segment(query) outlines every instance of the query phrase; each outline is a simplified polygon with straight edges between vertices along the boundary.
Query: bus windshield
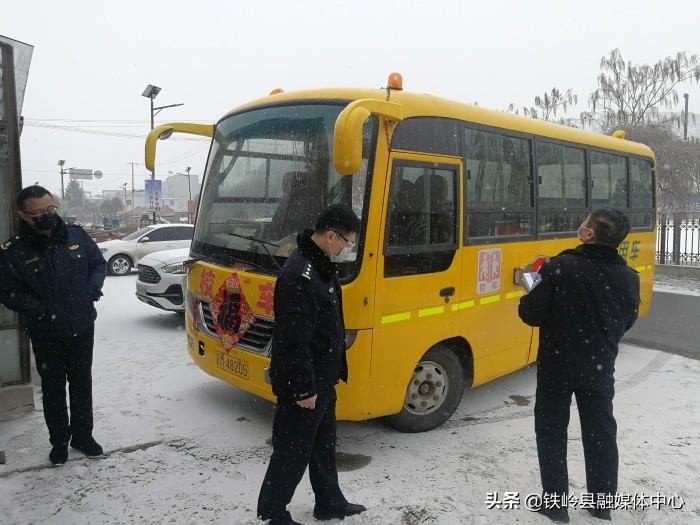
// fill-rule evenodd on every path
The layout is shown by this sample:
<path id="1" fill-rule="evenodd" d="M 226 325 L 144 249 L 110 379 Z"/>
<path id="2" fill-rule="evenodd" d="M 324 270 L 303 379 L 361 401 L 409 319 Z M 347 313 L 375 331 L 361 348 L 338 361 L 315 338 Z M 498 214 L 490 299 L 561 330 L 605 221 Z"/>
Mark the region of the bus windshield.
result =
<path id="1" fill-rule="evenodd" d="M 296 235 L 303 230 L 313 228 L 317 217 L 327 205 L 342 204 L 351 208 L 362 219 L 366 197 L 368 162 L 375 118 L 369 119 L 363 130 L 363 163 L 359 172 L 351 176 L 342 176 L 334 169 L 332 159 L 333 132 L 336 119 L 344 106 L 307 104 L 263 108 L 232 115 L 218 123 L 203 185 L 192 248 L 193 256 L 199 255 L 228 264 L 235 262 L 249 262 L 259 269 L 274 271 L 296 247 Z M 353 268 L 344 268 L 342 273 L 346 274 Z"/>

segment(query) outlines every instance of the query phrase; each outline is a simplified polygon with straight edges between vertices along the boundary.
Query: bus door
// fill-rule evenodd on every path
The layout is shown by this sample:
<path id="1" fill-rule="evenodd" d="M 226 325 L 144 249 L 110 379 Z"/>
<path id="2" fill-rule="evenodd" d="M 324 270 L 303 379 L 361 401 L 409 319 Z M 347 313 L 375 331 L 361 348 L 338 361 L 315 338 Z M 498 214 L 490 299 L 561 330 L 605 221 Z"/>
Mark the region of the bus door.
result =
<path id="1" fill-rule="evenodd" d="M 461 263 L 459 255 L 460 226 L 461 162 L 458 158 L 406 153 L 391 154 L 389 165 L 388 182 L 385 192 L 383 223 L 377 273 L 371 379 L 372 388 L 377 390 L 376 403 L 390 403 L 395 412 L 400 409 L 407 382 L 419 358 L 437 342 L 452 336 L 455 329 L 451 306 L 456 297 L 460 296 Z"/>

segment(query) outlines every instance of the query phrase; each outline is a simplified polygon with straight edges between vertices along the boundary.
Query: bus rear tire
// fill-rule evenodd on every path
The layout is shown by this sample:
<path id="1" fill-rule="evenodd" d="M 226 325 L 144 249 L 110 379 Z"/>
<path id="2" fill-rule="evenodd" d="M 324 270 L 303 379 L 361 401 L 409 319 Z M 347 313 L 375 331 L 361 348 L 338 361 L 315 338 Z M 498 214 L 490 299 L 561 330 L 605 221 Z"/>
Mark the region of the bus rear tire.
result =
<path id="1" fill-rule="evenodd" d="M 459 405 L 466 385 L 466 376 L 463 364 L 457 355 L 448 347 L 444 345 L 436 345 L 424 355 L 416 366 L 407 387 L 403 408 L 400 413 L 386 417 L 386 422 L 395 429 L 401 432 L 411 433 L 424 432 L 437 427 L 447 421 Z"/>

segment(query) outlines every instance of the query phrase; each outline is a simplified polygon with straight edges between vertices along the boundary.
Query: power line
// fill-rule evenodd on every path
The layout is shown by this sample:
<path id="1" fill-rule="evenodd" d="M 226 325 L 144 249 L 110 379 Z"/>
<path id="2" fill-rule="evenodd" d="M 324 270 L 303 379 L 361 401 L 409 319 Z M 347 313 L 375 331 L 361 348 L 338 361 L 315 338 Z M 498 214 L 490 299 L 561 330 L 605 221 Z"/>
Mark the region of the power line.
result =
<path id="1" fill-rule="evenodd" d="M 139 123 L 149 125 L 151 121 L 147 120 L 127 119 L 76 119 L 54 118 L 43 118 L 25 117 L 25 120 L 41 122 L 71 122 L 75 123 L 86 122 L 121 123 Z M 178 119 L 179 121 L 183 121 L 195 123 L 211 123 L 215 121 L 213 120 Z"/>
<path id="2" fill-rule="evenodd" d="M 122 138 L 136 138 L 141 140 L 145 139 L 146 134 L 125 133 L 123 132 L 92 129 L 83 128 L 71 126 L 56 125 L 41 123 L 34 123 L 25 121 L 24 126 L 27 127 L 34 127 L 87 134 L 112 136 Z M 194 137 L 175 137 L 170 140 L 179 141 L 185 141 L 210 142 L 206 139 Z"/>
<path id="3" fill-rule="evenodd" d="M 187 151 L 182 154 L 160 162 L 156 162 L 156 166 L 165 166 L 175 164 L 194 156 L 208 148 L 208 144 L 202 146 L 198 146 L 193 149 Z M 57 173 L 57 170 L 40 170 L 23 168 L 21 172 L 28 173 Z M 104 176 L 126 176 L 129 174 L 121 173 L 107 173 L 103 172 Z M 147 174 L 140 174 L 143 176 L 150 176 Z M 140 163 L 133 163 L 138 165 Z"/>
<path id="4" fill-rule="evenodd" d="M 197 154 L 203 151 L 208 147 L 208 143 L 204 147 L 198 146 L 192 150 L 183 154 L 182 156 L 177 156 L 170 159 L 166 159 L 165 161 L 157 162 L 156 161 L 156 165 L 169 165 L 174 164 L 180 162 Z"/>

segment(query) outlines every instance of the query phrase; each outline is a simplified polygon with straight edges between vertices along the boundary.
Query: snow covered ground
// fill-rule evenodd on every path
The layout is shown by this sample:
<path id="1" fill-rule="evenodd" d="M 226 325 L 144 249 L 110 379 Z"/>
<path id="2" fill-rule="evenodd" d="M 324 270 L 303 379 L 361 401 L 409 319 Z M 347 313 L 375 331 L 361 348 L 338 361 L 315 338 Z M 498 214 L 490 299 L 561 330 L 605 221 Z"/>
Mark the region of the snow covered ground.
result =
<path id="1" fill-rule="evenodd" d="M 653 289 L 655 291 L 687 295 L 700 296 L 700 279 L 694 279 L 686 277 L 675 277 L 656 274 Z M 698 274 L 700 277 L 700 270 L 698 270 Z"/>
<path id="2" fill-rule="evenodd" d="M 207 376 L 188 360 L 181 317 L 142 304 L 134 297 L 134 276 L 106 279 L 105 296 L 99 306 L 94 365 L 95 435 L 109 453 L 107 458 L 92 461 L 71 450 L 69 463 L 54 469 L 48 465 L 48 439 L 38 399 L 36 411 L 0 421 L 0 448 L 7 452 L 7 465 L 0 465 L 0 524 L 190 523 L 254 524 L 257 494 L 271 449 L 265 442 L 271 432 L 272 405 Z M 521 497 L 540 490 L 532 415 L 536 371 L 531 367 L 465 394 L 459 410 L 444 427 L 420 435 L 397 434 L 377 421 L 339 424 L 339 460 L 341 483 L 349 500 L 367 505 L 367 513 L 343 521 L 347 524 L 546 524 L 550 521 L 525 509 L 489 509 L 486 504 L 488 492 L 519 492 Z M 615 511 L 615 523 L 700 523 L 700 503 L 695 495 L 700 477 L 700 362 L 631 346 L 623 346 L 618 362 L 616 408 L 620 453 L 620 491 L 649 496 L 678 494 L 685 502 L 681 510 L 669 507 Z M 570 431 L 569 464 L 572 494 L 585 493 L 585 478 L 579 426 L 574 407 Z M 313 497 L 307 477 L 299 487 L 289 510 L 301 522 L 316 523 L 312 516 Z M 571 510 L 572 523 L 600 523 L 581 509 Z"/>

